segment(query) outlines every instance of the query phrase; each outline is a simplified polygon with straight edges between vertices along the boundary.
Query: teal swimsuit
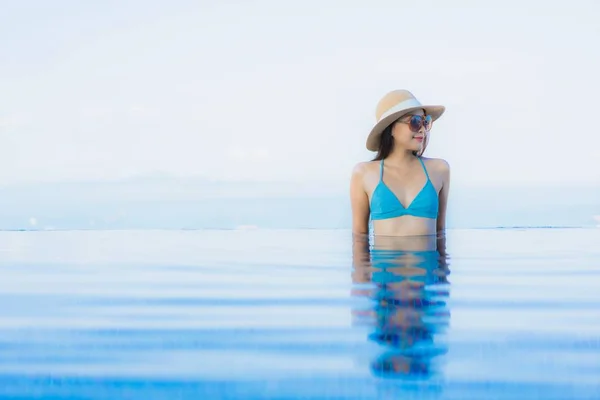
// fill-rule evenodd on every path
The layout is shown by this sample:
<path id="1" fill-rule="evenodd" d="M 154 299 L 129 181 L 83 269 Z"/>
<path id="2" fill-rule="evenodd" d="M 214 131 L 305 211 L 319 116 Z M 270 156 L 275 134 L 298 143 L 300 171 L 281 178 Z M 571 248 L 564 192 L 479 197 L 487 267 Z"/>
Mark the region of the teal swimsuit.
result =
<path id="1" fill-rule="evenodd" d="M 430 179 L 423 161 L 419 158 L 425 173 L 427 180 L 424 186 L 411 203 L 405 208 L 396 196 L 383 181 L 384 160 L 381 160 L 380 167 L 380 180 L 373 193 L 370 204 L 371 216 L 371 220 L 376 220 L 387 219 L 407 215 L 434 219 L 437 218 L 439 201 L 437 192 Z"/>

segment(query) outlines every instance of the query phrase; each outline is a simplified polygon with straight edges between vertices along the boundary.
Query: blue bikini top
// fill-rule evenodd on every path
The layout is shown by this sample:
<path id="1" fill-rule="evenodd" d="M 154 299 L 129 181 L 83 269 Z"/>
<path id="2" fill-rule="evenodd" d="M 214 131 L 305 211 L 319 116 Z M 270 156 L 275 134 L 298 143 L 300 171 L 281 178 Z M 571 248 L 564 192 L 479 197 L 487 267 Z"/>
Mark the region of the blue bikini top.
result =
<path id="1" fill-rule="evenodd" d="M 429 177 L 423 161 L 419 158 L 427 179 L 426 183 L 414 199 L 406 209 L 396 196 L 383 181 L 384 160 L 381 160 L 380 167 L 380 180 L 373 193 L 370 204 L 371 219 L 374 220 L 393 218 L 405 215 L 436 219 L 438 214 L 438 194 Z"/>

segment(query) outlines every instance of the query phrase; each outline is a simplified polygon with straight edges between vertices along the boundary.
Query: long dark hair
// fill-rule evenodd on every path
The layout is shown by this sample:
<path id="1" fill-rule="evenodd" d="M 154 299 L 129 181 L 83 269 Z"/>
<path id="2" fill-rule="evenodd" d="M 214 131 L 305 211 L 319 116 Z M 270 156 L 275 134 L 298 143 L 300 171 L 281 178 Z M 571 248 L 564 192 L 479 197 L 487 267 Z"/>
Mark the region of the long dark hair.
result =
<path id="1" fill-rule="evenodd" d="M 387 126 L 382 132 L 380 137 L 380 141 L 378 151 L 376 155 L 372 161 L 379 161 L 387 158 L 393 149 L 394 143 L 394 139 L 392 135 L 392 126 L 399 120 L 396 120 Z M 429 134 L 425 134 L 425 138 L 423 147 L 421 153 L 413 150 L 413 154 L 418 157 L 421 157 L 427 147 Z"/>
<path id="2" fill-rule="evenodd" d="M 394 139 L 392 135 L 392 126 L 396 123 L 394 122 L 387 126 L 383 131 L 380 137 L 380 141 L 378 151 L 373 161 L 379 161 L 387 158 L 393 149 L 394 143 Z"/>

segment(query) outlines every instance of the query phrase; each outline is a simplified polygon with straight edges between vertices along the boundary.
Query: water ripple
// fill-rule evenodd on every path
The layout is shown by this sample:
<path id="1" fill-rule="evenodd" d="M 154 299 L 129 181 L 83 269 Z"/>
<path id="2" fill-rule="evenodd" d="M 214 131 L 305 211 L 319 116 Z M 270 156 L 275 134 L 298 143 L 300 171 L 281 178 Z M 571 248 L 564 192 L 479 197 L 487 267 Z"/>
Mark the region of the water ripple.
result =
<path id="1" fill-rule="evenodd" d="M 367 398 L 504 399 L 600 399 L 600 327 L 598 313 L 600 306 L 600 230 L 592 229 L 524 230 L 451 230 L 445 240 L 418 239 L 354 241 L 347 231 L 328 231 L 50 232 L 0 232 L 4 251 L 0 255 L 0 398 L 129 398 L 152 399 L 305 398 L 352 399 Z"/>

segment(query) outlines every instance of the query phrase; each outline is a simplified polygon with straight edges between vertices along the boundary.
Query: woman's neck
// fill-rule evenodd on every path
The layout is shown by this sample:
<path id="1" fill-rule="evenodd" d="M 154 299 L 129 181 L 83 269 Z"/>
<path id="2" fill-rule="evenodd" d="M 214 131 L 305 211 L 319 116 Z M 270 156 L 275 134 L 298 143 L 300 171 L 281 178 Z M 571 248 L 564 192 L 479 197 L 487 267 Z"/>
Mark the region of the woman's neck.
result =
<path id="1" fill-rule="evenodd" d="M 393 150 L 386 158 L 386 162 L 390 164 L 390 165 L 401 166 L 409 165 L 416 161 L 417 156 L 415 156 L 411 150 Z"/>

